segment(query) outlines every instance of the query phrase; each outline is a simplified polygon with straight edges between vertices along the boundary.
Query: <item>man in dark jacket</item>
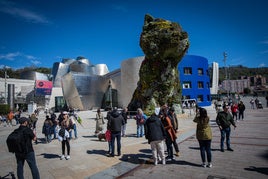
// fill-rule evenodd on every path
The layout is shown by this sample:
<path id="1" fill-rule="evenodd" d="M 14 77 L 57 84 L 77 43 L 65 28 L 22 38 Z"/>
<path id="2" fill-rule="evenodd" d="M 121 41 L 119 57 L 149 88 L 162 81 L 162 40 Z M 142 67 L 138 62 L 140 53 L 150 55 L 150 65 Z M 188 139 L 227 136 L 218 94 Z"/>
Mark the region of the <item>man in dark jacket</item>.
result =
<path id="1" fill-rule="evenodd" d="M 18 179 L 22 179 L 24 178 L 23 173 L 23 169 L 25 160 L 26 160 L 31 170 L 32 176 L 35 179 L 39 179 L 40 177 L 38 169 L 36 164 L 35 155 L 32 144 L 32 140 L 36 140 L 36 136 L 35 135 L 31 129 L 27 127 L 29 118 L 21 117 L 19 120 L 20 125 L 19 130 L 23 130 L 24 137 L 25 141 L 25 152 L 23 153 L 15 153 L 17 164 L 17 175 Z"/>
<path id="2" fill-rule="evenodd" d="M 225 136 L 226 134 L 226 138 L 227 150 L 232 151 L 234 150 L 230 147 L 230 139 L 231 127 L 229 126 L 233 125 L 235 129 L 236 127 L 236 125 L 234 121 L 232 116 L 228 110 L 229 110 L 229 106 L 228 105 L 224 105 L 223 107 L 223 111 L 222 111 L 218 113 L 216 118 L 216 122 L 219 127 L 221 134 L 221 152 L 224 152 L 224 144 Z"/>
<path id="3" fill-rule="evenodd" d="M 159 111 L 160 113 L 160 108 L 156 108 L 155 111 L 155 113 L 150 116 L 146 121 L 145 126 L 145 136 L 147 140 L 148 138 L 148 142 L 151 146 L 154 163 L 156 166 L 158 163 L 158 153 L 160 156 L 162 161 L 162 165 L 166 163 L 165 159 L 164 148 L 164 140 L 166 137 L 166 135 L 164 127 L 162 123 L 158 117 Z"/>
<path id="4" fill-rule="evenodd" d="M 110 155 L 108 156 L 110 157 L 114 157 L 114 150 L 115 146 L 114 145 L 115 141 L 115 137 L 117 141 L 117 152 L 119 157 L 121 154 L 121 131 L 122 125 L 124 125 L 125 124 L 124 119 L 120 113 L 119 113 L 117 109 L 115 109 L 111 112 L 110 119 L 108 121 L 108 125 L 107 127 L 110 131 L 111 129 L 111 144 L 112 150 Z"/>

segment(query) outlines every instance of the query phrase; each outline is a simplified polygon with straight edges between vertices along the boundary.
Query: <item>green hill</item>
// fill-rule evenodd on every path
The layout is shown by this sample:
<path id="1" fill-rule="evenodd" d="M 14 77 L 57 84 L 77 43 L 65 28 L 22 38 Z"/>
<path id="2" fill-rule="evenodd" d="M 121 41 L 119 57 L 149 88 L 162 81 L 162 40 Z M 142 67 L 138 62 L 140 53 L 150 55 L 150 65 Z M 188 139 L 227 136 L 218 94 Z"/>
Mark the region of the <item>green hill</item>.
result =
<path id="1" fill-rule="evenodd" d="M 241 76 L 253 76 L 260 75 L 264 77 L 266 77 L 266 82 L 267 84 L 268 76 L 268 67 L 252 68 L 245 67 L 241 66 L 231 66 L 226 69 L 227 73 L 227 78 L 231 79 L 229 80 L 234 80 L 241 79 Z M 223 67 L 219 68 L 219 83 L 220 83 L 225 79 L 226 75 L 225 69 L 226 68 Z M 211 72 L 211 69 L 210 70 Z M 212 76 L 212 73 L 211 74 Z"/>

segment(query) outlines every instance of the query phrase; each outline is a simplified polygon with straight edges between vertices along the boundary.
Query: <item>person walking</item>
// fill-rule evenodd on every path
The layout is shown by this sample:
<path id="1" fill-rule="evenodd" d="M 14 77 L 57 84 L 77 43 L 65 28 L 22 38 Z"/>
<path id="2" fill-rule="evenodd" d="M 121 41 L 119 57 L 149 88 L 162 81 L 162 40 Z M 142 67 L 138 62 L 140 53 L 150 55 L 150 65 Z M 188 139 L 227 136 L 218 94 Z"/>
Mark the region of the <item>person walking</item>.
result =
<path id="1" fill-rule="evenodd" d="M 226 135 L 226 140 L 227 150 L 232 151 L 234 151 L 233 150 L 230 145 L 230 141 L 231 127 L 229 126 L 233 125 L 235 129 L 236 127 L 236 125 L 232 117 L 232 116 L 228 110 L 229 110 L 229 106 L 228 105 L 224 105 L 223 107 L 223 111 L 222 111 L 218 113 L 216 118 L 216 122 L 220 130 L 221 134 L 221 142 L 220 146 L 221 148 L 221 152 L 224 152 L 224 143 L 225 137 Z"/>
<path id="2" fill-rule="evenodd" d="M 231 107 L 231 109 L 233 120 L 234 118 L 237 122 L 238 116 L 237 118 L 238 109 L 238 105 L 235 103 L 233 103 Z"/>
<path id="3" fill-rule="evenodd" d="M 128 116 L 127 114 L 128 110 L 127 106 L 126 109 L 125 107 L 121 114 L 124 119 L 124 123 L 125 122 L 123 126 L 122 125 L 121 133 L 122 137 L 126 137 L 126 128 Z"/>
<path id="4" fill-rule="evenodd" d="M 12 126 L 12 120 L 14 119 L 14 115 L 13 111 L 10 111 L 7 116 L 7 126 L 13 127 Z"/>
<path id="5" fill-rule="evenodd" d="M 160 113 L 160 108 L 155 108 L 155 110 L 153 114 L 147 119 L 144 126 L 145 126 L 145 137 L 148 141 L 151 147 L 153 159 L 154 161 L 154 165 L 157 165 L 158 163 L 158 154 L 160 157 L 163 165 L 167 164 L 166 163 L 164 151 L 164 141 L 166 137 L 166 133 L 164 127 L 162 123 L 158 117 L 159 111 Z"/>
<path id="6" fill-rule="evenodd" d="M 138 108 L 137 111 L 137 115 L 133 118 L 136 120 L 137 130 L 137 138 L 142 137 L 143 137 L 144 133 L 144 125 L 147 118 L 147 117 L 143 112 L 141 108 Z"/>
<path id="7" fill-rule="evenodd" d="M 111 129 L 111 149 L 112 147 L 111 154 L 110 153 L 109 157 L 114 157 L 115 149 L 115 138 L 117 141 L 117 153 L 119 157 L 121 154 L 121 129 L 123 124 L 124 126 L 124 119 L 120 113 L 119 113 L 117 109 L 115 109 L 111 112 L 110 119 L 108 121 L 108 125 L 107 127 L 110 131 Z"/>
<path id="8" fill-rule="evenodd" d="M 250 101 L 251 109 L 254 109 L 254 100 L 253 97 Z"/>
<path id="9" fill-rule="evenodd" d="M 57 139 L 57 130 L 58 122 L 56 114 L 55 114 L 53 111 L 50 115 L 51 120 L 53 124 L 52 128 L 53 132 L 53 139 Z"/>
<path id="10" fill-rule="evenodd" d="M 58 139 L 61 141 L 62 145 L 62 155 L 60 159 L 62 160 L 62 159 L 66 158 L 66 160 L 69 160 L 70 158 L 70 141 L 69 134 L 72 129 L 71 130 L 72 124 L 72 123 L 70 119 L 69 120 L 68 112 L 64 111 L 63 113 L 62 111 L 63 116 L 63 120 L 60 125 L 61 128 L 65 129 L 63 135 L 60 134 L 60 130 L 59 132 Z M 65 145 L 67 149 L 67 156 L 65 156 Z"/>
<path id="11" fill-rule="evenodd" d="M 45 136 L 45 141 L 46 143 L 50 143 L 52 139 L 51 136 L 51 135 L 53 132 L 53 127 L 52 129 L 53 124 L 51 120 L 48 115 L 47 115 L 43 125 L 42 132 Z"/>
<path id="12" fill-rule="evenodd" d="M 175 132 L 177 133 L 178 127 L 178 120 L 176 116 L 175 110 L 173 107 L 169 109 L 168 112 L 168 116 L 171 120 L 172 125 Z M 179 149 L 178 144 L 176 140 L 175 139 L 172 143 L 176 152 L 175 154 L 178 158 L 179 154 Z"/>
<path id="13" fill-rule="evenodd" d="M 239 121 L 241 117 L 242 121 L 244 118 L 245 105 L 244 104 L 241 100 L 238 105 L 238 114 L 239 112 L 238 117 Z"/>
<path id="14" fill-rule="evenodd" d="M 212 162 L 211 164 L 212 158 L 211 149 L 212 131 L 209 122 L 210 120 L 207 114 L 207 113 L 206 109 L 202 108 L 199 108 L 198 112 L 195 117 L 193 121 L 197 123 L 196 132 L 196 137 L 199 143 L 200 149 L 200 153 L 202 162 L 202 166 L 205 167 L 211 168 L 212 166 Z M 206 166 L 206 156 L 208 164 Z"/>
<path id="15" fill-rule="evenodd" d="M 102 114 L 100 109 L 97 109 L 97 112 L 95 120 L 96 122 L 96 128 L 95 133 L 96 135 L 104 130 L 103 124 L 104 125 L 105 124 L 104 119 L 104 118 L 103 114 Z"/>
<path id="16" fill-rule="evenodd" d="M 168 161 L 174 160 L 173 153 L 173 149 L 172 145 L 174 141 L 176 141 L 177 136 L 173 128 L 171 120 L 168 115 L 168 107 L 164 106 L 165 107 L 162 107 L 160 114 L 160 118 L 163 125 L 165 129 L 167 135 L 166 140 L 166 146 L 168 154 L 168 156 L 166 158 L 167 162 Z"/>
<path id="17" fill-rule="evenodd" d="M 32 130 L 28 127 L 29 119 L 24 117 L 21 117 L 19 120 L 20 125 L 18 129 L 19 130 L 23 131 L 24 137 L 25 148 L 25 152 L 23 153 L 15 153 L 17 165 L 17 175 L 18 179 L 24 179 L 24 174 L 23 176 L 24 171 L 23 170 L 25 161 L 27 161 L 28 164 L 30 168 L 32 176 L 33 179 L 40 179 L 39 171 L 36 162 L 34 150 L 32 144 L 32 140 L 35 141 L 36 139 L 36 137 Z"/>
<path id="18" fill-rule="evenodd" d="M 36 131 L 36 126 L 38 119 L 36 114 L 34 113 L 32 113 L 30 117 L 30 121 L 29 122 L 31 127 L 33 131 Z"/>

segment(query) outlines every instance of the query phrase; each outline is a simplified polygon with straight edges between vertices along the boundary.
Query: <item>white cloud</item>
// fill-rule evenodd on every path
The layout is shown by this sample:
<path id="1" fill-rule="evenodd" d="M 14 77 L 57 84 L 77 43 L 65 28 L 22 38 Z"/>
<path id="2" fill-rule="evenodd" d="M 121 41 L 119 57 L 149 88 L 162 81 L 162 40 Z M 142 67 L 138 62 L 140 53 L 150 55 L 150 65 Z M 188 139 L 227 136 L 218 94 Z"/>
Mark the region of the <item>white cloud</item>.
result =
<path id="1" fill-rule="evenodd" d="M 266 66 L 265 63 L 261 63 L 261 65 L 260 63 L 258 67 L 265 67 Z"/>
<path id="2" fill-rule="evenodd" d="M 30 60 L 33 60 L 37 58 L 31 55 L 25 55 L 26 58 Z"/>
<path id="3" fill-rule="evenodd" d="M 0 65 L 0 69 L 8 68 L 12 68 L 11 67 L 4 65 Z"/>
<path id="4" fill-rule="evenodd" d="M 47 21 L 47 18 L 37 13 L 27 9 L 21 7 L 17 7 L 20 5 L 13 3 L 11 3 L 6 1 L 2 1 L 0 4 L 0 11 L 7 14 L 14 16 L 14 17 L 26 20 L 27 22 L 38 23 L 44 24 L 48 24 L 50 23 L 48 19 Z"/>
<path id="5" fill-rule="evenodd" d="M 16 60 L 21 59 L 25 60 L 23 59 L 31 60 L 31 63 L 35 65 L 41 64 L 41 63 L 38 59 L 37 57 L 30 55 L 24 54 L 20 52 L 13 52 L 15 53 L 0 54 L 0 59 L 12 61 Z"/>
<path id="6" fill-rule="evenodd" d="M 14 53 L 0 54 L 0 59 L 8 60 L 12 61 L 17 57 L 21 56 L 21 53 L 20 52 L 16 52 Z"/>
<path id="7" fill-rule="evenodd" d="M 31 63 L 35 65 L 41 64 L 41 62 L 37 60 L 31 60 Z"/>

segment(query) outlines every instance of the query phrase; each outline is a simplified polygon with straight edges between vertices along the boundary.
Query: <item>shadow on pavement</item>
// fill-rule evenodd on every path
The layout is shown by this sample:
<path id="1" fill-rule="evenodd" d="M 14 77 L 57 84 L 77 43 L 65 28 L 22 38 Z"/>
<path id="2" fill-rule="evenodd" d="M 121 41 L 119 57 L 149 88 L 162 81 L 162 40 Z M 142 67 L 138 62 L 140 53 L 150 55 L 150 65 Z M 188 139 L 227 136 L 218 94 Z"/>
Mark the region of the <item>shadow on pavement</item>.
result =
<path id="1" fill-rule="evenodd" d="M 39 155 L 42 156 L 47 159 L 61 158 L 60 157 L 60 156 L 56 154 L 53 154 L 43 153 Z"/>
<path id="2" fill-rule="evenodd" d="M 189 149 L 195 150 L 199 150 L 201 148 L 197 147 L 189 147 Z M 222 151 L 219 149 L 213 149 L 212 147 L 211 151 Z"/>
<path id="3" fill-rule="evenodd" d="M 149 155 L 141 153 L 137 154 L 124 154 L 119 160 L 126 162 L 128 162 L 134 164 L 142 164 L 146 162 L 146 161 L 150 159 L 151 155 L 151 154 Z"/>
<path id="4" fill-rule="evenodd" d="M 137 134 L 127 134 L 126 137 L 133 137 L 137 138 Z"/>
<path id="5" fill-rule="evenodd" d="M 87 150 L 87 154 L 93 154 L 104 155 L 104 157 L 107 153 L 107 151 L 105 150 Z"/>
<path id="6" fill-rule="evenodd" d="M 90 135 L 88 136 L 83 136 L 81 137 L 88 138 L 96 138 L 98 137 L 94 135 Z"/>
<path id="7" fill-rule="evenodd" d="M 138 150 L 143 153 L 147 153 L 151 154 L 152 152 L 152 150 L 150 149 L 140 149 L 142 150 Z"/>
<path id="8" fill-rule="evenodd" d="M 192 163 L 187 161 L 179 160 L 175 160 L 171 161 L 167 161 L 167 164 L 171 163 L 172 164 L 184 165 L 188 165 L 196 167 L 201 167 L 201 165 L 200 164 Z"/>
<path id="9" fill-rule="evenodd" d="M 267 160 L 268 160 L 268 150 L 266 150 L 265 153 L 264 153 L 261 155 L 259 155 Z"/>
<path id="10" fill-rule="evenodd" d="M 243 168 L 248 171 L 253 171 L 258 172 L 263 174 L 268 175 L 268 168 L 264 167 L 259 167 L 251 166 L 248 168 Z"/>

